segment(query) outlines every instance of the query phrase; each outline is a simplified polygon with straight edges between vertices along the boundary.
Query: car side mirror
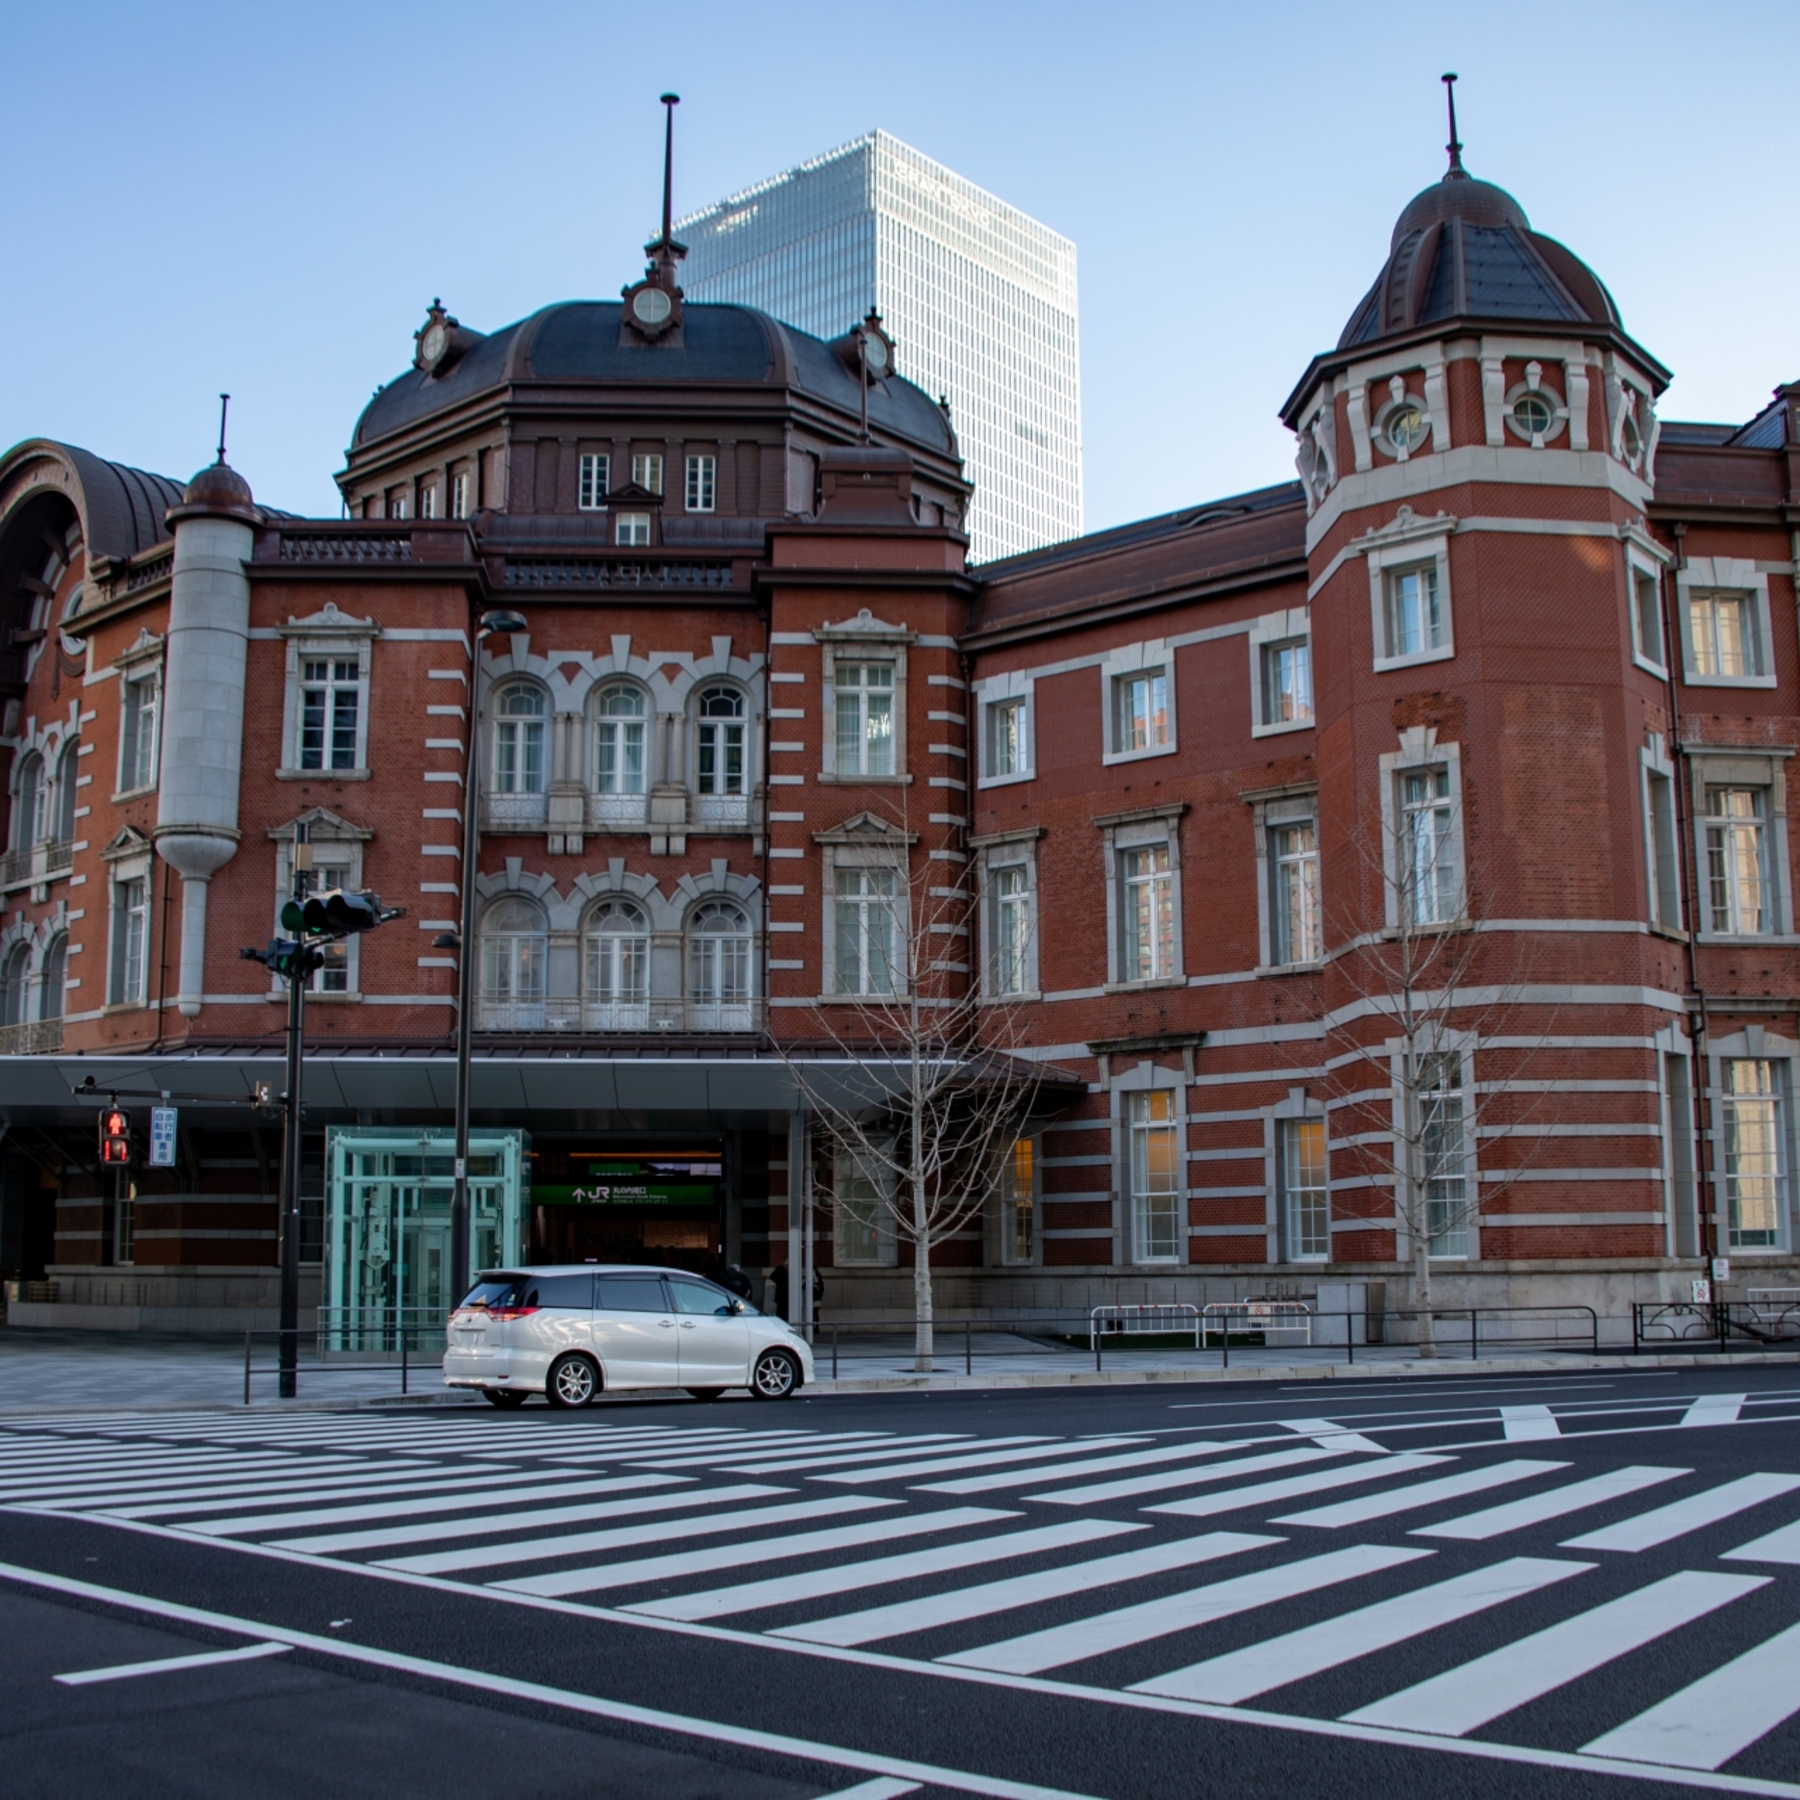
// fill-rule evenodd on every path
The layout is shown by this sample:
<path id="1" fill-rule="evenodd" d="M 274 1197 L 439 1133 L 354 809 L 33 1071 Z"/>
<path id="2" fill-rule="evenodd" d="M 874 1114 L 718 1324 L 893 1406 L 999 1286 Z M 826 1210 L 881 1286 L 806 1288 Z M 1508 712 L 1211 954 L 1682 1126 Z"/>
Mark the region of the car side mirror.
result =
<path id="1" fill-rule="evenodd" d="M 734 1299 L 729 1306 L 729 1312 L 733 1315 L 741 1315 L 747 1312 L 746 1303 L 741 1299 Z"/>

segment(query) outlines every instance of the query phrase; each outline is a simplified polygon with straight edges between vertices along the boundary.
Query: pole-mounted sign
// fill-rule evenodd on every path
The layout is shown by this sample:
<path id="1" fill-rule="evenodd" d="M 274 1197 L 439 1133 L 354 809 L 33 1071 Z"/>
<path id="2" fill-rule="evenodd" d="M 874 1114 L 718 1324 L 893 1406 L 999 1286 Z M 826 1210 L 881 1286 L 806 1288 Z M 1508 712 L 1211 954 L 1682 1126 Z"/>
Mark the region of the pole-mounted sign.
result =
<path id="1" fill-rule="evenodd" d="M 150 1149 L 149 1164 L 153 1167 L 175 1167 L 176 1160 L 177 1109 L 169 1106 L 156 1106 L 151 1109 L 150 1122 Z"/>

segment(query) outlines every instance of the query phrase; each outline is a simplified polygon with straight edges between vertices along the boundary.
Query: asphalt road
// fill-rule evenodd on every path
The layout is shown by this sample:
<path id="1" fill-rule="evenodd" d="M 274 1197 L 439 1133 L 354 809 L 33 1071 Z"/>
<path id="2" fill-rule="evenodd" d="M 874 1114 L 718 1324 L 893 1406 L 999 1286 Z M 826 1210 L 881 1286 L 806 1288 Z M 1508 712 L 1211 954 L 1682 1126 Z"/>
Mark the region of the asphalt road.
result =
<path id="1" fill-rule="evenodd" d="M 776 1405 L 610 1402 L 587 1412 L 132 1413 L 12 1422 L 0 1431 L 0 1764 L 8 1797 L 435 1795 L 462 1787 L 525 1796 L 1073 1795 L 1107 1797 L 1758 1792 L 1800 1797 L 1800 1367 L 832 1397 Z"/>

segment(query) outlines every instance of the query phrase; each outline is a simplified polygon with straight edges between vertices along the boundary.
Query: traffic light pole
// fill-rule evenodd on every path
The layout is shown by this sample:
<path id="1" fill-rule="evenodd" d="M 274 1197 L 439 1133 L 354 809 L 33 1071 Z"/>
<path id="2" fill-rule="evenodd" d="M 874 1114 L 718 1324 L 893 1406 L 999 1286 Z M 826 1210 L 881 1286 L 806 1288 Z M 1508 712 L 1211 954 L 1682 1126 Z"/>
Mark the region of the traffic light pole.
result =
<path id="1" fill-rule="evenodd" d="M 471 1205 L 468 1180 L 476 896 L 475 877 L 479 846 L 479 796 L 477 712 L 472 673 L 463 795 L 464 829 L 460 874 L 459 948 L 457 954 L 457 996 L 454 1110 L 453 1188 L 450 1225 L 451 1235 L 450 1305 L 459 1305 L 470 1286 Z M 473 639 L 478 652 L 482 634 L 478 628 Z"/>
<path id="2" fill-rule="evenodd" d="M 300 1244 L 301 1096 L 305 989 L 309 972 L 303 964 L 289 979 L 280 1223 L 279 1360 L 279 1396 L 285 1400 L 297 1397 Z"/>

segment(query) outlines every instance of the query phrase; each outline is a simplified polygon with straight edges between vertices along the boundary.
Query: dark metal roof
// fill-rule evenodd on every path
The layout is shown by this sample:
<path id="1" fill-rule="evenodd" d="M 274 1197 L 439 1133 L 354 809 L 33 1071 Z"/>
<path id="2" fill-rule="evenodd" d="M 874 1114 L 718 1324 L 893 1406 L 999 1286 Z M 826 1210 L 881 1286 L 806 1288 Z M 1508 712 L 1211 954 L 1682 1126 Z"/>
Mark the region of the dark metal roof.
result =
<path id="1" fill-rule="evenodd" d="M 1617 308 L 1600 279 L 1564 246 L 1531 230 L 1523 208 L 1503 190 L 1455 169 L 1411 201 L 1396 224 L 1386 265 L 1344 329 L 1338 348 L 1352 348 L 1424 324 L 1454 317 L 1622 326 Z"/>
<path id="2" fill-rule="evenodd" d="M 34 446 L 21 446 L 4 459 L 11 463 L 26 448 L 44 449 L 68 459 L 80 480 L 87 549 L 90 556 L 129 557 L 171 537 L 164 518 L 166 511 L 182 503 L 186 483 L 102 459 L 81 448 L 45 440 Z"/>
<path id="3" fill-rule="evenodd" d="M 622 331 L 622 303 L 579 301 L 554 304 L 481 340 L 439 379 L 412 368 L 376 393 L 359 420 L 351 442 L 357 448 L 428 419 L 479 395 L 519 381 L 601 382 L 611 384 L 736 383 L 793 388 L 854 418 L 860 410 L 857 377 L 827 344 L 746 306 L 685 304 L 679 342 L 647 344 Z M 896 375 L 870 389 L 870 423 L 935 451 L 955 454 L 954 436 L 940 407 L 922 390 Z"/>
<path id="4" fill-rule="evenodd" d="M 1780 450 L 1788 441 L 1789 417 L 1789 399 L 1783 394 L 1726 440 L 1733 448 Z"/>

